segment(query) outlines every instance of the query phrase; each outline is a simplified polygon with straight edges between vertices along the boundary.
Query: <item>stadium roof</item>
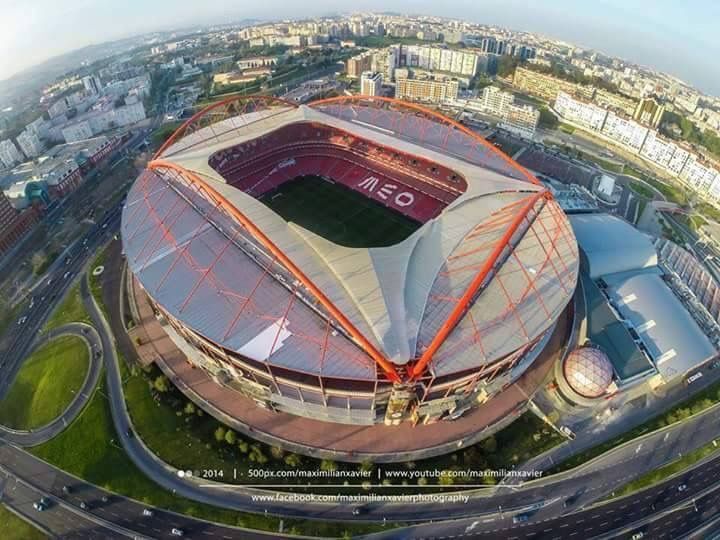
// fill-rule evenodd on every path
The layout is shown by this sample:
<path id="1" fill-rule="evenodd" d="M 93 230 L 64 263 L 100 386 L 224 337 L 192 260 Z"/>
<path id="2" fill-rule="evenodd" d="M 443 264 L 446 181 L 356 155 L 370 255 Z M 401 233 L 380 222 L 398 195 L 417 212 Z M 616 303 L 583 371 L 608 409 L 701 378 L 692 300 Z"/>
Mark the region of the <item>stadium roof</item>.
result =
<path id="1" fill-rule="evenodd" d="M 373 107 L 331 100 L 308 107 L 276 106 L 225 117 L 171 141 L 135 184 L 127 199 L 122 228 L 124 245 L 130 266 L 145 288 L 169 313 L 212 341 L 255 360 L 316 375 L 375 380 L 377 361 L 388 371 L 384 358 L 400 366 L 422 357 L 411 369 L 417 376 L 427 364 L 435 376 L 481 367 L 529 344 L 552 325 L 574 292 L 578 263 L 577 245 L 562 210 L 543 187 L 491 146 L 428 115 L 392 107 L 379 113 Z M 405 240 L 391 247 L 358 249 L 340 246 L 283 219 L 258 200 L 230 185 L 208 164 L 209 157 L 217 151 L 297 122 L 317 122 L 449 167 L 466 177 L 467 190 Z M 285 283 L 276 269 L 293 273 L 299 283 Z M 329 311 L 333 326 L 315 314 Z M 259 244 L 273 252 L 272 260 L 266 260 Z M 264 279 L 273 272 L 276 279 Z"/>
<path id="2" fill-rule="evenodd" d="M 606 275 L 635 269 L 652 267 L 657 265 L 657 255 L 651 239 L 631 225 L 618 217 L 603 213 L 595 214 L 575 214 L 567 216 L 576 235 L 579 245 L 587 257 L 589 265 L 589 274 L 594 279 Z"/>

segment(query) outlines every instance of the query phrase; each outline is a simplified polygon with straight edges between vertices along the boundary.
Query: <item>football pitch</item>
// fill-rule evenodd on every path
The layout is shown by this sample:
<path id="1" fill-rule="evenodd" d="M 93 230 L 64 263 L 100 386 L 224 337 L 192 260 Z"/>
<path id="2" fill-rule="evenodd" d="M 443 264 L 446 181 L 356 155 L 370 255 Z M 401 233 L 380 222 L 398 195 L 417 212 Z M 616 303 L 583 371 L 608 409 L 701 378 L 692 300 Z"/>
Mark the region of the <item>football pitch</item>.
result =
<path id="1" fill-rule="evenodd" d="M 333 184 L 317 176 L 304 176 L 282 184 L 279 188 L 262 196 L 260 200 L 287 221 L 293 222 L 334 243 L 351 248 L 390 246 L 402 241 L 420 227 L 420 223 L 401 214 L 340 184 Z"/>

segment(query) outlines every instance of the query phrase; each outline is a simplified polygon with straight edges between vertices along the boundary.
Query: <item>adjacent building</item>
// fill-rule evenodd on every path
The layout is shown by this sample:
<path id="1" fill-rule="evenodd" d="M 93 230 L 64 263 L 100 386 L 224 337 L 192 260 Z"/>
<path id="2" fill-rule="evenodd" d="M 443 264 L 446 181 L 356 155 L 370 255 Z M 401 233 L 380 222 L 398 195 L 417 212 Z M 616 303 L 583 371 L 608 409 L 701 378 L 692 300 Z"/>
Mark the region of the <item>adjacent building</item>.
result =
<path id="1" fill-rule="evenodd" d="M 501 117 L 500 127 L 523 138 L 531 139 L 535 136 L 540 114 L 538 109 L 528 105 L 509 104 L 505 109 Z"/>
<path id="2" fill-rule="evenodd" d="M 39 214 L 33 207 L 23 211 L 19 211 L 13 207 L 9 200 L 1 190 L 0 193 L 0 256 L 2 256 L 15 246 L 39 219 Z"/>
<path id="3" fill-rule="evenodd" d="M 643 125 L 657 123 L 662 116 L 663 108 L 653 99 L 641 101 L 631 118 L 572 97 L 566 93 L 560 92 L 554 104 L 554 110 L 564 121 L 581 128 L 593 132 L 598 136 L 620 146 L 625 150 L 637 155 L 679 179 L 682 183 L 710 202 L 720 203 L 720 174 L 718 165 L 706 161 L 683 146 L 661 136 L 658 131 Z M 644 121 L 639 123 L 636 119 Z"/>
<path id="4" fill-rule="evenodd" d="M 422 79 L 398 78 L 396 81 L 396 89 L 395 98 L 432 103 L 441 103 L 447 101 L 456 99 L 458 94 L 458 81 L 450 79 L 436 79 L 432 78 Z"/>
<path id="5" fill-rule="evenodd" d="M 372 65 L 373 54 L 368 51 L 365 52 L 350 58 L 346 62 L 346 73 L 348 78 L 360 79 L 362 73 L 371 69 Z"/>
<path id="6" fill-rule="evenodd" d="M 93 94 L 97 94 L 101 93 L 102 89 L 102 85 L 99 78 L 95 75 L 89 75 L 82 78 L 83 88 L 89 93 Z"/>
<path id="7" fill-rule="evenodd" d="M 517 88 L 530 94 L 540 97 L 549 101 L 554 101 L 560 92 L 564 92 L 570 95 L 590 100 L 594 97 L 595 88 L 590 86 L 585 86 L 544 74 L 522 67 L 517 67 L 514 74 L 513 83 Z"/>
<path id="8" fill-rule="evenodd" d="M 31 131 L 26 129 L 16 138 L 17 143 L 20 148 L 27 158 L 32 158 L 41 154 L 44 148 L 38 136 Z"/>
<path id="9" fill-rule="evenodd" d="M 632 114 L 633 118 L 634 119 L 653 128 L 657 128 L 662 120 L 666 108 L 653 97 L 641 99 L 638 103 Z"/>
<path id="10" fill-rule="evenodd" d="M 7 139 L 0 142 L 0 160 L 5 167 L 10 168 L 14 166 L 14 165 L 23 161 L 24 157 L 11 140 Z"/>
<path id="11" fill-rule="evenodd" d="M 379 73 L 370 71 L 362 72 L 361 81 L 361 94 L 369 96 L 377 96 L 381 95 L 381 90 L 383 79 L 382 75 Z"/>

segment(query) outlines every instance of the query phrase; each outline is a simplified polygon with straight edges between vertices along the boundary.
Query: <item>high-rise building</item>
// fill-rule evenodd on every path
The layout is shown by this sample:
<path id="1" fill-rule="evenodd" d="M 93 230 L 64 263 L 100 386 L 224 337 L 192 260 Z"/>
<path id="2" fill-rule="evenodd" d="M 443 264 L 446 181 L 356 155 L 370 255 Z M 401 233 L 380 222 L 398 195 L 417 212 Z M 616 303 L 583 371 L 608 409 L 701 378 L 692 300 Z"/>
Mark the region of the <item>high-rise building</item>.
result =
<path id="1" fill-rule="evenodd" d="M 488 113 L 502 116 L 505 112 L 508 106 L 514 103 L 514 96 L 510 93 L 501 91 L 500 89 L 494 86 L 488 86 L 484 88 L 480 97 L 480 107 Z"/>
<path id="2" fill-rule="evenodd" d="M 665 106 L 652 97 L 641 99 L 637 105 L 633 113 L 633 118 L 642 123 L 654 127 L 658 127 L 661 121 L 665 111 Z"/>
<path id="3" fill-rule="evenodd" d="M 24 160 L 23 156 L 12 141 L 7 139 L 0 142 L 0 160 L 6 168 L 10 168 Z"/>
<path id="4" fill-rule="evenodd" d="M 347 77 L 358 79 L 362 73 L 371 69 L 372 61 L 373 56 L 371 52 L 367 51 L 350 58 L 346 62 L 346 67 Z"/>
<path id="5" fill-rule="evenodd" d="M 101 92 L 102 86 L 99 78 L 95 75 L 89 75 L 82 78 L 82 82 L 84 87 L 86 91 L 92 94 L 98 94 Z"/>
<path id="6" fill-rule="evenodd" d="M 540 113 L 538 109 L 528 105 L 517 105 L 511 103 L 504 108 L 501 121 L 498 126 L 524 138 L 531 139 L 534 137 L 539 120 Z"/>
<path id="7" fill-rule="evenodd" d="M 549 101 L 555 100 L 559 92 L 564 92 L 570 95 L 589 100 L 594 96 L 595 88 L 591 86 L 585 86 L 544 74 L 533 71 L 522 67 L 517 67 L 515 71 L 513 83 L 518 88 L 531 94 L 536 95 Z"/>
<path id="8" fill-rule="evenodd" d="M 27 129 L 17 136 L 16 140 L 23 153 L 29 158 L 36 157 L 41 154 L 44 148 L 37 135 Z"/>
<path id="9" fill-rule="evenodd" d="M 403 46 L 401 55 L 404 60 L 401 64 L 411 68 L 414 67 L 429 71 L 440 71 L 472 77 L 478 72 L 479 64 L 479 54 L 470 51 L 450 49 L 436 46 L 424 45 L 410 45 L 408 46 Z"/>
<path id="10" fill-rule="evenodd" d="M 49 107 L 47 111 L 50 118 L 55 118 L 67 112 L 68 108 L 65 98 L 64 97 L 57 100 Z"/>
<path id="11" fill-rule="evenodd" d="M 561 117 L 582 127 L 595 131 L 600 131 L 604 124 L 608 111 L 597 105 L 580 101 L 573 98 L 565 92 L 559 92 L 554 103 L 554 109 Z"/>
<path id="12" fill-rule="evenodd" d="M 369 71 L 362 72 L 361 81 L 361 94 L 369 96 L 377 96 L 381 95 L 381 90 L 383 78 L 380 73 Z"/>
<path id="13" fill-rule="evenodd" d="M 434 79 L 419 79 L 397 78 L 395 98 L 435 103 L 439 103 L 457 99 L 458 91 L 458 81 L 449 79 L 442 80 Z"/>

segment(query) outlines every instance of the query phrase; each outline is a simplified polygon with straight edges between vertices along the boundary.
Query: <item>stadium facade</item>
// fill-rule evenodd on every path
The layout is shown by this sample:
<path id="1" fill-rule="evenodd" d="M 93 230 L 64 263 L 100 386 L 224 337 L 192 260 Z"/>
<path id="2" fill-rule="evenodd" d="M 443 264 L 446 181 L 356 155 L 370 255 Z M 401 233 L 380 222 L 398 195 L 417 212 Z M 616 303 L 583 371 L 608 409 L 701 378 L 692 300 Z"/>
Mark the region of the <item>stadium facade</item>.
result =
<path id="1" fill-rule="evenodd" d="M 355 96 L 322 100 L 304 106 L 264 97 L 235 98 L 212 105 L 191 118 L 167 141 L 132 187 L 123 212 L 122 241 L 129 268 L 189 362 L 211 374 L 215 381 L 253 399 L 261 407 L 324 421 L 358 425 L 395 424 L 405 421 L 425 423 L 456 418 L 497 395 L 520 377 L 546 347 L 556 323 L 574 295 L 579 265 L 577 242 L 566 217 L 550 193 L 532 175 L 467 128 L 424 107 L 386 98 Z M 355 213 L 313 200 L 311 220 L 298 224 L 273 210 L 288 186 L 310 176 L 363 200 Z M 339 228 L 388 228 L 385 218 L 414 224 L 390 245 L 370 233 L 366 242 L 345 242 Z M 360 222 L 364 211 L 374 218 Z"/>

